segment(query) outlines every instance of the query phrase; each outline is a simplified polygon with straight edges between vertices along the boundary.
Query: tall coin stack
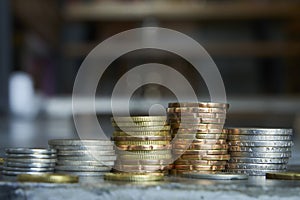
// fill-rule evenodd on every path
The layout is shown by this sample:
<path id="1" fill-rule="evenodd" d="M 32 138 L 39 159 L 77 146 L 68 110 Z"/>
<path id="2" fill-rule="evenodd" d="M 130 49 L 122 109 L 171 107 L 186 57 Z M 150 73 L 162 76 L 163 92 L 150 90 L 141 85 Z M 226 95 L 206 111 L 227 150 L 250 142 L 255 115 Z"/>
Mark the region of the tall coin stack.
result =
<path id="1" fill-rule="evenodd" d="M 47 149 L 27 148 L 9 148 L 5 150 L 6 152 L 6 156 L 3 167 L 2 168 L 2 174 L 7 175 L 13 175 L 11 176 L 22 174 L 36 174 L 53 173 L 56 160 L 56 150 L 52 149 Z"/>
<path id="2" fill-rule="evenodd" d="M 171 130 L 173 138 L 173 154 L 177 159 L 174 164 L 173 174 L 181 174 L 186 172 L 207 173 L 215 173 L 224 170 L 226 163 L 230 156 L 228 153 L 228 146 L 226 142 L 227 135 L 223 128 L 225 122 L 227 110 L 229 106 L 228 104 L 220 103 L 213 103 L 200 102 L 196 103 L 170 103 L 167 110 L 168 116 L 168 121 L 171 126 Z"/>
<path id="3" fill-rule="evenodd" d="M 55 172 L 58 173 L 68 174 L 82 176 L 103 176 L 107 172 L 111 170 L 113 165 L 116 158 L 114 149 L 112 141 L 106 140 L 84 140 L 62 139 L 57 139 L 48 141 L 49 146 L 57 150 L 57 160 L 55 168 Z"/>
<path id="4" fill-rule="evenodd" d="M 237 173 L 244 173 L 250 175 L 264 175 L 268 172 L 278 172 L 286 170 L 288 161 L 291 156 L 291 148 L 293 144 L 292 139 L 292 129 L 278 129 L 256 128 L 233 128 L 228 130 L 228 139 L 229 149 L 231 157 L 227 166 L 227 171 Z"/>
<path id="5" fill-rule="evenodd" d="M 112 124 L 115 129 L 112 139 L 113 139 L 117 148 L 117 159 L 114 168 L 116 172 L 129 172 L 140 173 L 161 172 L 168 173 L 168 171 L 172 162 L 172 147 L 170 143 L 171 138 L 170 133 L 170 126 L 166 125 L 166 116 L 134 116 L 130 117 L 118 117 L 112 118 Z"/>

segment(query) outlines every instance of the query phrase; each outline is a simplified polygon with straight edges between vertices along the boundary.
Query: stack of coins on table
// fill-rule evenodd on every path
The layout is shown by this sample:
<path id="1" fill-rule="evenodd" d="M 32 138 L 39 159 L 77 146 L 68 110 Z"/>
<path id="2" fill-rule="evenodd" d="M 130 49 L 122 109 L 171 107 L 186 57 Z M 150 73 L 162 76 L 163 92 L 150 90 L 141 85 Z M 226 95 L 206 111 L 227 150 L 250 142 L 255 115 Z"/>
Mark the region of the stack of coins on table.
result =
<path id="1" fill-rule="evenodd" d="M 112 124 L 115 129 L 112 140 L 114 140 L 117 149 L 117 160 L 113 171 L 120 172 L 148 173 L 155 172 L 160 172 L 167 173 L 172 163 L 172 147 L 170 143 L 171 139 L 170 132 L 170 126 L 166 125 L 166 116 L 134 116 L 130 117 L 114 117 L 112 120 Z"/>
<path id="2" fill-rule="evenodd" d="M 186 172 L 207 173 L 215 173 L 224 170 L 226 163 L 230 156 L 228 153 L 228 147 L 226 140 L 227 135 L 223 128 L 225 122 L 227 110 L 229 106 L 228 104 L 220 103 L 214 103 L 199 102 L 195 103 L 169 103 L 169 106 L 167 110 L 168 116 L 168 121 L 171 126 L 173 141 L 173 154 L 177 159 L 174 163 L 174 169 L 172 170 L 173 174 L 181 174 Z"/>
<path id="3" fill-rule="evenodd" d="M 6 149 L 6 156 L 3 167 L 2 168 L 2 174 L 7 175 L 13 175 L 11 176 L 22 174 L 36 174 L 53 173 L 55 165 L 56 159 L 56 150 L 54 149 L 47 149 L 27 148 L 10 148 Z"/>
<path id="4" fill-rule="evenodd" d="M 106 140 L 84 140 L 62 139 L 58 139 L 54 140 L 51 140 L 48 142 L 51 148 L 57 149 L 57 160 L 55 168 L 56 173 L 68 174 L 82 176 L 103 176 L 107 172 L 111 170 L 113 165 L 116 158 L 114 149 L 112 141 Z"/>
<path id="5" fill-rule="evenodd" d="M 264 176 L 268 172 L 278 172 L 286 170 L 288 161 L 291 156 L 291 148 L 293 144 L 292 139 L 292 129 L 278 129 L 256 128 L 233 128 L 228 130 L 228 139 L 229 149 L 231 157 L 227 166 L 227 171 L 237 173 L 244 173 L 250 175 L 260 175 Z"/>

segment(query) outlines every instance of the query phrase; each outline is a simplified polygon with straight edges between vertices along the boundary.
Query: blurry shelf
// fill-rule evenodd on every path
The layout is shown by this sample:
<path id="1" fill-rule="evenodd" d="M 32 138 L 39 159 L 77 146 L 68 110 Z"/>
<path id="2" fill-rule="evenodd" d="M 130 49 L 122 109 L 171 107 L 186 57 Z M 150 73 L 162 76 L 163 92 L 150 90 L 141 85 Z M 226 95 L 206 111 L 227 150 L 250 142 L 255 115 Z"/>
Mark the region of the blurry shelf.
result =
<path id="1" fill-rule="evenodd" d="M 65 19 L 72 20 L 121 20 L 119 21 L 128 20 L 141 20 L 147 17 L 154 17 L 163 20 L 224 20 L 231 19 L 229 20 L 262 19 L 282 19 L 295 18 L 299 17 L 299 10 L 300 4 L 296 2 L 294 3 L 278 2 L 266 3 L 257 1 L 255 2 L 236 2 L 226 3 L 222 2 L 212 3 L 207 3 L 177 2 L 173 3 L 160 1 L 130 2 L 101 2 L 94 1 L 96 2 L 82 3 L 74 3 L 66 4 L 62 12 Z"/>
<path id="2" fill-rule="evenodd" d="M 276 42 L 239 42 L 235 43 L 231 42 L 225 42 L 227 43 L 222 42 L 213 44 L 203 44 L 204 48 L 208 51 L 208 53 L 214 56 L 243 56 L 266 57 L 299 57 L 300 51 L 300 41 L 288 42 Z M 63 48 L 63 53 L 68 57 L 80 57 L 85 56 L 98 44 L 93 42 L 88 43 L 82 43 L 66 44 Z M 116 44 L 116 46 L 110 46 L 112 47 L 106 51 L 107 55 L 103 55 L 109 57 L 114 54 L 114 49 L 118 48 L 117 46 L 121 44 Z M 200 56 L 195 52 L 191 52 L 191 54 L 195 54 L 195 56 Z M 127 45 L 125 43 L 120 45 Z M 186 50 L 189 51 L 188 46 Z"/>

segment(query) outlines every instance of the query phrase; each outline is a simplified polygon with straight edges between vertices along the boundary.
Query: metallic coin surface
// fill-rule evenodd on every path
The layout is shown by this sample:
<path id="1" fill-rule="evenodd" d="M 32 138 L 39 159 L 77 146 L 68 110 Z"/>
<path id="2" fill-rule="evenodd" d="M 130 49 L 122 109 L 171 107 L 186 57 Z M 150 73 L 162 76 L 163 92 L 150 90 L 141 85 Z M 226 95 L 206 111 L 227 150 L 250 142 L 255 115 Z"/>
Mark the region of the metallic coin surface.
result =
<path id="1" fill-rule="evenodd" d="M 239 157 L 235 157 L 231 156 L 229 162 L 232 163 L 245 163 L 264 164 L 262 163 L 271 164 L 287 164 L 289 160 L 288 158 L 255 158 Z"/>
<path id="2" fill-rule="evenodd" d="M 121 121 L 119 122 L 123 121 L 126 122 L 130 121 L 139 122 L 145 122 L 162 121 L 166 121 L 166 116 L 135 116 L 127 117 L 123 117 L 119 116 L 121 117 L 115 117 L 111 118 L 111 120 L 112 122 L 117 121 Z"/>
<path id="3" fill-rule="evenodd" d="M 228 151 L 226 150 L 187 150 L 177 149 L 173 149 L 173 153 L 179 155 L 224 155 L 228 154 Z"/>
<path id="4" fill-rule="evenodd" d="M 203 145 L 222 145 L 227 144 L 227 141 L 224 139 L 185 139 L 177 138 L 175 142 L 175 144 L 186 144 Z"/>
<path id="5" fill-rule="evenodd" d="M 219 165 L 221 166 L 205 165 L 175 165 L 174 167 L 175 169 L 184 170 L 198 170 L 202 171 L 211 170 L 225 170 L 225 166 Z"/>
<path id="6" fill-rule="evenodd" d="M 6 153 L 11 154 L 55 154 L 56 152 L 56 150 L 54 149 L 46 149 L 30 148 L 7 148 L 5 151 Z"/>
<path id="7" fill-rule="evenodd" d="M 116 160 L 116 156 L 108 156 L 102 155 L 104 156 L 59 156 L 57 159 L 57 161 L 61 161 L 66 160 L 75 161 L 73 160 L 78 161 L 112 161 Z"/>
<path id="8" fill-rule="evenodd" d="M 283 153 L 269 153 L 253 152 L 230 152 L 231 156 L 236 157 L 243 157 L 260 158 L 287 158 L 291 157 L 291 152 Z"/>
<path id="9" fill-rule="evenodd" d="M 150 181 L 162 181 L 164 178 L 164 174 L 162 173 L 143 173 L 145 174 L 139 173 L 106 173 L 104 177 L 105 180 L 116 181 L 130 181 L 134 182 L 143 181 L 141 182 Z"/>
<path id="10" fill-rule="evenodd" d="M 144 154 L 149 155 L 165 155 L 172 154 L 172 150 L 158 150 L 146 151 L 142 151 L 136 150 L 138 151 L 132 150 L 130 151 L 118 150 L 115 152 L 119 155 L 146 155 Z"/>
<path id="11" fill-rule="evenodd" d="M 115 151 L 114 150 L 110 151 L 96 151 L 80 150 L 59 150 L 57 154 L 59 156 L 96 156 L 94 157 L 99 156 L 105 155 L 110 156 L 111 154 L 111 156 L 115 155 Z"/>
<path id="12" fill-rule="evenodd" d="M 227 136 L 226 134 L 176 134 L 175 136 L 176 140 L 185 139 L 191 140 L 192 139 L 213 140 L 226 140 Z"/>
<path id="13" fill-rule="evenodd" d="M 168 144 L 169 145 L 118 145 L 117 149 L 118 148 L 120 150 L 159 150 L 168 149 L 172 149 L 172 145 Z"/>
<path id="14" fill-rule="evenodd" d="M 289 147 L 246 147 L 234 146 L 230 146 L 229 149 L 229 151 L 234 152 L 254 152 L 271 153 L 287 153 L 291 152 L 291 148 Z"/>
<path id="15" fill-rule="evenodd" d="M 184 149 L 191 150 L 226 150 L 227 152 L 228 148 L 228 145 L 226 144 L 218 144 L 214 145 L 210 144 L 201 144 L 193 143 L 187 144 L 189 143 L 182 144 L 178 143 L 180 144 L 175 143 L 174 145 L 173 143 L 173 149 L 182 149 L 186 150 Z"/>
<path id="16" fill-rule="evenodd" d="M 133 136 L 116 136 L 111 138 L 113 139 L 111 140 L 118 141 L 165 141 L 163 140 L 167 141 L 170 141 L 172 139 L 171 136 L 139 136 L 141 137 Z"/>
<path id="17" fill-rule="evenodd" d="M 287 168 L 288 167 L 284 164 L 260 164 L 244 163 L 228 163 L 227 166 L 230 169 L 245 169 L 262 170 L 282 170 Z"/>
<path id="18" fill-rule="evenodd" d="M 56 145 L 54 146 L 50 145 L 50 147 L 57 150 L 58 151 L 63 150 L 67 151 L 72 150 L 78 150 L 95 151 L 105 151 L 114 150 L 114 149 L 113 145 L 100 145 L 96 146 L 82 145 L 69 145 L 71 146 L 66 145 L 60 146 L 62 145 Z"/>
<path id="19" fill-rule="evenodd" d="M 179 159 L 175 161 L 174 164 L 183 165 L 196 165 L 194 164 L 203 165 L 217 165 L 215 166 L 223 165 L 225 166 L 227 162 L 228 161 L 216 161 L 200 160 L 187 160 Z"/>
<path id="20" fill-rule="evenodd" d="M 10 158 L 28 158 L 43 159 L 53 159 L 57 157 L 57 155 L 55 154 L 14 154 L 10 153 L 5 155 L 7 156 L 5 157 Z"/>
<path id="21" fill-rule="evenodd" d="M 175 102 L 173 103 L 173 102 L 168 104 L 168 107 L 199 107 L 216 108 L 223 108 L 227 109 L 229 108 L 229 104 L 223 103 L 204 102 Z"/>
<path id="22" fill-rule="evenodd" d="M 173 163 L 173 160 L 171 159 L 165 159 L 157 160 L 153 159 L 147 160 L 137 159 L 133 159 L 131 160 L 127 159 L 121 160 L 123 159 L 119 159 L 116 161 L 116 165 L 168 165 Z"/>
<path id="23" fill-rule="evenodd" d="M 185 112 L 194 113 L 192 112 L 196 113 L 200 112 L 213 113 L 224 113 L 224 114 L 226 113 L 226 109 L 222 108 L 211 108 L 195 107 L 179 107 L 175 108 L 167 108 L 167 112 L 170 113 L 180 113 Z"/>
<path id="24" fill-rule="evenodd" d="M 115 141 L 115 143 L 117 146 L 122 145 L 166 145 L 170 144 L 170 141 L 167 141 L 163 140 L 161 141 Z"/>
<path id="25" fill-rule="evenodd" d="M 54 159 L 49 159 L 45 158 L 47 159 L 31 158 L 5 158 L 5 161 L 8 162 L 26 163 L 54 163 L 58 160 L 56 158 Z"/>
<path id="26" fill-rule="evenodd" d="M 158 155 L 153 155 L 149 154 L 151 155 L 143 154 L 134 154 L 130 155 L 130 154 L 128 155 L 118 155 L 117 157 L 119 161 L 119 159 L 124 160 L 155 160 L 168 159 L 172 159 L 172 154 Z"/>
<path id="27" fill-rule="evenodd" d="M 65 174 L 78 176 L 83 177 L 93 177 L 95 176 L 100 177 L 104 176 L 104 174 L 108 173 L 104 171 L 102 172 L 99 171 L 95 172 L 86 172 L 70 171 L 65 171 L 55 170 L 55 173 L 61 174 Z"/>
<path id="28" fill-rule="evenodd" d="M 225 129 L 219 128 L 220 129 L 206 128 L 200 129 L 196 127 L 195 128 L 191 127 L 187 128 L 180 128 L 176 129 L 178 128 L 171 130 L 177 134 L 209 134 L 214 133 L 218 134 L 222 133 L 226 133 L 227 132 L 223 130 Z"/>
<path id="29" fill-rule="evenodd" d="M 17 181 L 22 182 L 31 182 L 48 183 L 78 183 L 79 179 L 78 180 L 78 176 L 63 175 L 57 174 L 21 174 L 17 176 Z"/>
<path id="30" fill-rule="evenodd" d="M 2 170 L 2 173 L 3 175 L 14 176 L 21 174 L 29 174 L 42 175 L 46 173 L 52 174 L 53 172 L 54 171 L 44 172 L 33 172 L 29 171 L 31 172 L 20 171 L 16 171 Z"/>
<path id="31" fill-rule="evenodd" d="M 114 137 L 123 136 L 133 136 L 137 137 L 152 136 L 170 136 L 170 132 L 168 131 L 147 131 L 131 132 L 115 131 L 114 130 L 113 135 Z"/>
<path id="32" fill-rule="evenodd" d="M 228 138 L 228 140 L 248 141 L 274 141 L 290 141 L 292 140 L 292 136 L 290 135 L 272 135 L 274 136 L 266 135 L 230 135 L 229 133 Z"/>
<path id="33" fill-rule="evenodd" d="M 18 167 L 23 168 L 21 167 L 28 168 L 53 168 L 55 165 L 55 163 L 30 163 L 14 162 L 7 162 L 6 161 L 5 166 L 10 167 Z"/>
<path id="34" fill-rule="evenodd" d="M 293 130 L 291 129 L 281 129 L 263 128 L 229 128 L 227 129 L 229 133 L 230 134 L 247 135 L 282 135 L 291 135 L 293 134 Z"/>
<path id="35" fill-rule="evenodd" d="M 224 173 L 207 174 L 200 173 L 194 172 L 183 172 L 182 175 L 183 177 L 199 179 L 203 179 L 220 180 L 244 180 L 248 179 L 248 175 L 242 174 L 228 173 L 222 172 Z"/>
<path id="36" fill-rule="evenodd" d="M 292 141 L 228 141 L 228 144 L 232 146 L 242 146 L 263 147 L 290 147 L 294 144 L 293 143 Z"/>
<path id="37" fill-rule="evenodd" d="M 103 162 L 99 161 L 79 161 L 73 160 L 75 161 L 65 160 L 60 160 L 55 164 L 59 165 L 74 166 L 110 166 L 114 165 L 114 161 L 101 161 Z"/>
<path id="38" fill-rule="evenodd" d="M 250 176 L 265 176 L 266 174 L 267 173 L 282 172 L 286 171 L 284 170 L 256 170 L 250 169 L 252 170 L 246 169 L 227 169 L 226 172 L 237 173 L 248 174 Z"/>
<path id="39" fill-rule="evenodd" d="M 6 171 L 11 171 L 26 172 L 50 172 L 54 170 L 54 168 L 53 167 L 43 168 L 36 168 L 30 167 L 26 168 L 22 167 L 11 167 L 3 166 L 2 169 Z"/>
<path id="40" fill-rule="evenodd" d="M 182 118 L 180 119 L 171 119 L 168 121 L 171 125 L 174 124 L 178 123 L 183 124 L 191 125 L 206 124 L 223 124 L 225 123 L 225 119 L 209 118 Z"/>
<path id="41" fill-rule="evenodd" d="M 159 126 L 163 127 L 163 126 L 167 125 L 166 121 L 158 121 L 152 122 L 153 121 L 149 122 L 131 122 L 133 123 L 127 122 L 112 122 L 112 126 L 117 127 L 122 127 L 120 128 L 127 127 L 152 127 Z"/>
<path id="42" fill-rule="evenodd" d="M 198 155 L 188 154 L 186 155 L 184 154 L 180 156 L 181 159 L 188 160 L 204 160 L 217 161 L 228 160 L 230 159 L 230 155 L 229 154 L 219 155 Z"/>
<path id="43" fill-rule="evenodd" d="M 111 170 L 111 167 L 105 166 L 76 166 L 72 165 L 68 166 L 67 165 L 59 166 L 57 165 L 55 168 L 55 170 L 64 171 L 72 171 L 87 172 L 91 171 L 94 172 L 101 171 L 99 172 L 103 171 L 107 171 Z"/>
<path id="44" fill-rule="evenodd" d="M 195 130 L 212 129 L 223 129 L 223 124 L 195 124 L 197 125 L 191 124 L 184 124 L 174 123 L 176 124 L 171 124 L 171 127 L 175 129 L 179 128 L 182 129 L 190 129 Z"/>
<path id="45" fill-rule="evenodd" d="M 113 145 L 113 143 L 111 141 L 107 140 L 85 140 L 67 139 L 56 139 L 52 140 L 49 140 L 48 143 L 49 145 L 56 146 L 65 146 L 63 145 L 71 146 L 75 145 L 76 146 L 82 146 L 86 145 L 95 146 L 109 145 Z"/>
<path id="46" fill-rule="evenodd" d="M 226 119 L 226 113 L 216 113 L 200 112 L 195 112 L 191 113 L 187 112 L 177 113 L 173 112 L 171 113 L 167 113 L 168 119 L 174 119 L 189 118 L 187 117 L 194 118 L 211 118 Z"/>
<path id="47" fill-rule="evenodd" d="M 288 180 L 300 180 L 300 173 L 298 172 L 278 172 L 276 173 L 266 173 L 266 178 L 269 179 L 273 179 Z"/>
<path id="48" fill-rule="evenodd" d="M 122 127 L 122 129 L 119 127 L 114 127 L 115 131 L 136 132 L 154 131 L 168 131 L 170 130 L 170 126 L 168 125 L 164 125 L 166 126 L 157 126 L 141 127 Z"/>
<path id="49" fill-rule="evenodd" d="M 114 169 L 121 171 L 125 171 L 138 172 L 152 172 L 162 170 L 166 170 L 172 168 L 171 166 L 167 165 L 116 165 L 115 164 Z"/>

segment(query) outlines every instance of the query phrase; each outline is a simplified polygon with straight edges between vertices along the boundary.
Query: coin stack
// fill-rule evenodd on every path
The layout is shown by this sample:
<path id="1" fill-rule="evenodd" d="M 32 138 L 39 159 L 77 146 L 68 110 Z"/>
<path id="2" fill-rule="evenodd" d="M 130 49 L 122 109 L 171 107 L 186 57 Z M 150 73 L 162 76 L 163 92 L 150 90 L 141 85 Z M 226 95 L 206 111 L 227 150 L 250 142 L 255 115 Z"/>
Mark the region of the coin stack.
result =
<path id="1" fill-rule="evenodd" d="M 170 126 L 166 125 L 166 116 L 133 116 L 131 117 L 116 117 L 112 118 L 112 124 L 115 129 L 112 139 L 113 139 L 117 148 L 117 160 L 113 170 L 116 172 L 125 172 L 142 173 L 161 172 L 168 173 L 168 171 L 172 162 L 172 147 L 170 143 L 171 138 L 170 133 Z"/>
<path id="2" fill-rule="evenodd" d="M 2 174 L 7 175 L 13 175 L 11 176 L 22 174 L 38 174 L 53 173 L 55 165 L 56 159 L 56 150 L 54 149 L 47 149 L 27 148 L 9 148 L 5 150 L 6 152 L 6 156 L 3 167 L 2 168 Z"/>
<path id="3" fill-rule="evenodd" d="M 292 139 L 292 129 L 278 129 L 256 128 L 233 128 L 228 130 L 228 139 L 229 149 L 231 157 L 227 166 L 227 171 L 237 173 L 244 173 L 250 175 L 260 175 L 264 176 L 268 172 L 278 172 L 286 170 L 288 161 L 291 156 L 291 148 L 293 144 Z"/>
<path id="4" fill-rule="evenodd" d="M 229 106 L 228 104 L 220 103 L 196 102 L 198 103 L 170 103 L 167 110 L 168 116 L 168 122 L 171 126 L 171 130 L 173 138 L 173 154 L 177 160 L 174 163 L 174 168 L 172 171 L 173 174 L 181 174 L 186 172 L 207 173 L 212 173 L 219 172 L 225 169 L 225 165 L 230 156 L 228 153 L 228 147 L 226 140 L 227 135 L 223 128 L 225 122 L 227 110 Z"/>
<path id="5" fill-rule="evenodd" d="M 84 140 L 62 139 L 58 139 L 54 140 L 50 140 L 48 143 L 51 148 L 57 149 L 57 160 L 55 168 L 55 172 L 58 173 L 68 174 L 82 176 L 103 176 L 107 172 L 109 172 L 114 164 L 115 158 L 116 158 L 114 149 L 112 141 L 106 140 Z"/>

